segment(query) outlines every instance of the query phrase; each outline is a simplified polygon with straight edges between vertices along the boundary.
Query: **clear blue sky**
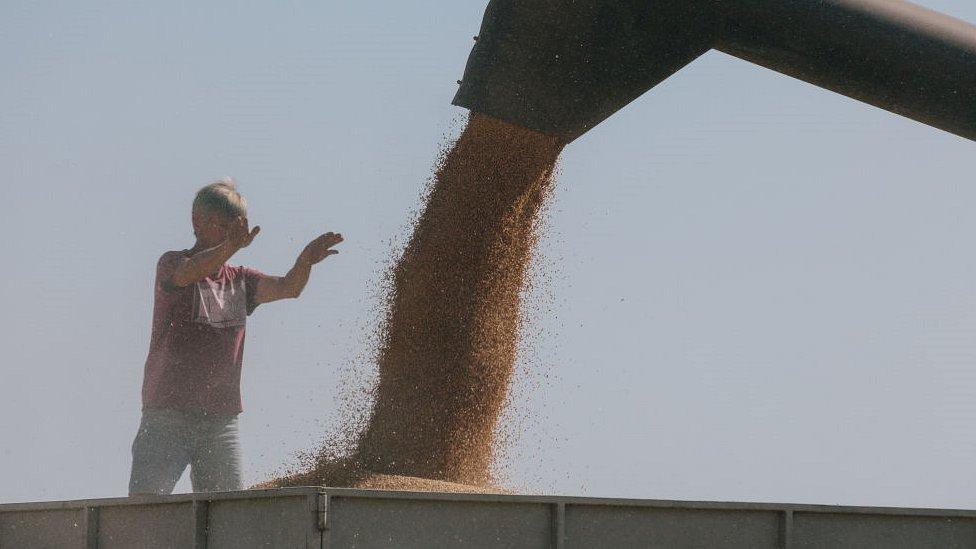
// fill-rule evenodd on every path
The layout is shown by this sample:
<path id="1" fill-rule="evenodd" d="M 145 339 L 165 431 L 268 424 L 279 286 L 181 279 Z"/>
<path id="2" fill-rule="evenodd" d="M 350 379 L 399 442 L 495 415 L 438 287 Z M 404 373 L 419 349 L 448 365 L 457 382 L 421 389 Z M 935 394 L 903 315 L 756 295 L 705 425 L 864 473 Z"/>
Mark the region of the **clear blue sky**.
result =
<path id="1" fill-rule="evenodd" d="M 975 144 L 713 51 L 567 148 L 540 253 L 533 315 L 510 415 L 521 427 L 502 467 L 524 490 L 606 496 L 976 508 L 976 186 L 973 174 Z M 237 260 L 272 273 L 285 271 L 305 241 L 325 229 L 347 236 L 342 253 L 319 267 L 301 300 L 262 307 L 248 322 L 242 427 L 247 482 L 260 481 L 339 425 L 344 402 L 370 374 L 369 347 L 379 310 L 377 291 L 390 257 L 403 242 L 438 150 L 465 113 L 449 104 L 481 18 L 484 1 L 209 3 L 171 2 L 12 2 L 0 4 L 0 185 L 0 254 L 4 259 L 0 320 L 0 502 L 122 495 L 126 488 L 149 330 L 154 263 L 163 251 L 192 245 L 188 208 L 195 189 L 221 175 L 236 177 L 263 232 Z M 924 5 L 976 22 L 976 4 L 968 0 L 925 0 Z"/>

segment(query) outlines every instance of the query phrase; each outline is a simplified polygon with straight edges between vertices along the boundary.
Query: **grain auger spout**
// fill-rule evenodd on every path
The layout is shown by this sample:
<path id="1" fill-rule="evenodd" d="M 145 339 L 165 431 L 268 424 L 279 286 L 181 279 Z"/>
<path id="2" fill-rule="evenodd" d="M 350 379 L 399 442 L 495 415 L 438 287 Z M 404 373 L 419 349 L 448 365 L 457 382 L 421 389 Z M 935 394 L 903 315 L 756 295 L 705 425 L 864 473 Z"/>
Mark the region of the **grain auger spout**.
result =
<path id="1" fill-rule="evenodd" d="M 454 104 L 571 141 L 643 93 L 712 48 L 969 139 L 976 140 L 976 25 L 900 0 L 647 0 L 585 1 L 557 0 L 535 1 L 493 0 L 489 5 Z"/>

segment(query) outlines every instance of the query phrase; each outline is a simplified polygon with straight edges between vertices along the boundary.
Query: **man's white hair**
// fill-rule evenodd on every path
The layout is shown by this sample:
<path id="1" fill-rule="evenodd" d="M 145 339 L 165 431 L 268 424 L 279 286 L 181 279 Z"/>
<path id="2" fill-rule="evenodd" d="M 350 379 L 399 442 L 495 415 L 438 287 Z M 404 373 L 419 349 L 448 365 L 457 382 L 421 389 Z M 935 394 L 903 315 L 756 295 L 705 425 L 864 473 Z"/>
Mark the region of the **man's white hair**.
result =
<path id="1" fill-rule="evenodd" d="M 232 178 L 225 177 L 201 188 L 196 194 L 192 208 L 193 212 L 206 213 L 220 213 L 230 218 L 247 217 L 247 206 L 246 201 L 236 189 L 236 184 Z"/>

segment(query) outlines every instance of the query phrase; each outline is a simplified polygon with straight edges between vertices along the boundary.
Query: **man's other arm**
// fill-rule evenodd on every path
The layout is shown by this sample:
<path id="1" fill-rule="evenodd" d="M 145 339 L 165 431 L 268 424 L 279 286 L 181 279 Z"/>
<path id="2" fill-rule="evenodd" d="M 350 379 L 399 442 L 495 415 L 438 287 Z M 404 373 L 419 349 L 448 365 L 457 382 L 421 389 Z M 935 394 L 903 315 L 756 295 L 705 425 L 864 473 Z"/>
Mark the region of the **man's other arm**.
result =
<path id="1" fill-rule="evenodd" d="M 255 303 L 260 304 L 290 298 L 296 298 L 300 296 L 309 278 L 312 266 L 320 262 L 327 257 L 340 252 L 331 248 L 344 240 L 340 234 L 328 232 L 311 241 L 300 254 L 294 265 L 284 277 L 269 276 L 264 277 L 258 282 Z"/>

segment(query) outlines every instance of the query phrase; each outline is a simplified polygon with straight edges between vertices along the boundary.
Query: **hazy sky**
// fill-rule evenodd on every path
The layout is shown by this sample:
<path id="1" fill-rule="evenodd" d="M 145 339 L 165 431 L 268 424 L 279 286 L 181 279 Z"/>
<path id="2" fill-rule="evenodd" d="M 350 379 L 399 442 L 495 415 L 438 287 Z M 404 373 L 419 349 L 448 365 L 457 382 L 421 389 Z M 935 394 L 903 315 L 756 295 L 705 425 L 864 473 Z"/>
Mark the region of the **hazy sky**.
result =
<path id="1" fill-rule="evenodd" d="M 973 175 L 976 144 L 712 51 L 568 147 L 540 251 L 531 323 L 509 416 L 516 442 L 501 463 L 514 485 L 528 491 L 601 496 L 976 508 L 976 182 Z M 244 370 L 242 432 L 247 483 L 261 481 L 340 425 L 343 402 L 370 376 L 369 345 L 379 312 L 378 288 L 392 255 L 404 241 L 437 152 L 457 130 L 465 112 L 450 105 L 485 2 L 34 2 L 7 0 L 0 4 L 0 231 L 5 283 L 0 284 L 0 502 L 116 496 L 126 492 L 149 331 L 155 259 L 164 251 L 192 245 L 188 211 L 194 190 L 221 175 L 236 177 L 263 232 L 236 260 L 274 274 L 285 272 L 306 240 L 328 229 L 346 235 L 341 254 L 318 267 L 301 300 L 263 306 L 250 318 Z M 976 22 L 972 0 L 925 0 L 924 5 Z"/>

